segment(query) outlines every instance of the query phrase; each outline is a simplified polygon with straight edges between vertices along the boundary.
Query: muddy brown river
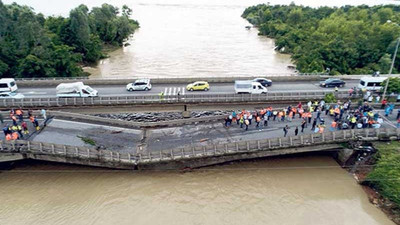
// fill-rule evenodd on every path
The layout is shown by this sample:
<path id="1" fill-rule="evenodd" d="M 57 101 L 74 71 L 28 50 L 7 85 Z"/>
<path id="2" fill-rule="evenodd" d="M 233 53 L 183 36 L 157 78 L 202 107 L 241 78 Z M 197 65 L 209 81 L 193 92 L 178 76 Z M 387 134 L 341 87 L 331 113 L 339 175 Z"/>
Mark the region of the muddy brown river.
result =
<path id="1" fill-rule="evenodd" d="M 137 172 L 129 172 L 91 169 L 80 167 L 45 165 L 40 166 L 28 165 L 9 171 L 0 173 L 0 224 L 39 224 L 43 225 L 64 224 L 136 224 L 190 225 L 205 224 L 233 224 L 241 225 L 245 224 L 330 225 L 385 225 L 394 224 L 377 208 L 370 204 L 365 193 L 355 180 L 329 156 L 302 156 L 251 162 L 244 162 L 221 166 L 215 166 L 184 173 L 171 171 Z"/>

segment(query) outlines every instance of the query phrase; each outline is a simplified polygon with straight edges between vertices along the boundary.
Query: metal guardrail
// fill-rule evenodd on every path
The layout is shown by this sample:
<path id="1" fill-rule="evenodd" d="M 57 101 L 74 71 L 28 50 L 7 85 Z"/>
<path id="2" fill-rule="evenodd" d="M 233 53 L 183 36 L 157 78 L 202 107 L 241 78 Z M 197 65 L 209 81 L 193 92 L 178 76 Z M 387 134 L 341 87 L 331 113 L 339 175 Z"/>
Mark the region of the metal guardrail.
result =
<path id="1" fill-rule="evenodd" d="M 380 138 L 380 136 L 384 136 L 391 137 L 395 136 L 400 140 L 400 129 L 392 128 L 381 128 L 377 129 L 342 130 L 340 131 L 311 134 L 298 136 L 294 136 L 248 141 L 235 142 L 224 144 L 196 146 L 191 146 L 167 150 L 163 150 L 156 152 L 148 152 L 148 154 L 139 154 L 139 163 L 151 163 L 163 161 L 168 161 L 182 159 L 201 158 L 206 157 L 245 153 L 260 151 L 270 151 L 283 148 L 304 147 L 312 145 L 316 145 L 325 144 L 345 142 L 362 138 Z"/>
<path id="2" fill-rule="evenodd" d="M 313 100 L 323 99 L 327 93 L 333 93 L 340 99 L 349 97 L 347 91 L 340 91 L 336 92 L 330 91 L 315 91 L 313 92 L 272 92 L 265 94 L 252 95 L 250 94 L 190 94 L 179 96 L 140 95 L 124 96 L 99 97 L 91 98 L 59 98 L 55 97 L 43 98 L 4 99 L 0 101 L 0 107 L 12 108 L 13 107 L 49 107 L 72 106 L 93 106 L 116 105 L 147 104 L 160 104 L 183 103 L 221 103 L 244 102 L 282 101 Z"/>
<path id="3" fill-rule="evenodd" d="M 96 160 L 105 161 L 130 163 L 134 165 L 136 161 L 136 157 L 129 153 L 121 153 L 108 150 L 99 150 L 95 148 L 91 147 L 83 147 L 66 145 L 62 145 L 40 142 L 35 142 L 19 140 L 13 141 L 0 141 L 0 151 L 7 152 L 28 154 L 57 156 L 73 158 L 78 158 L 88 160 Z"/>
<path id="4" fill-rule="evenodd" d="M 90 78 L 88 77 L 39 77 L 35 78 L 15 78 L 16 81 L 45 81 L 62 80 L 87 80 Z"/>
<path id="5" fill-rule="evenodd" d="M 76 158 L 89 161 L 93 160 L 105 162 L 114 162 L 135 165 L 140 164 L 155 163 L 163 161 L 169 161 L 200 158 L 235 154 L 248 153 L 260 151 L 271 151 L 280 149 L 324 144 L 345 142 L 365 138 L 374 138 L 379 140 L 381 138 L 395 137 L 400 140 L 400 129 L 392 128 L 380 128 L 377 129 L 343 130 L 339 131 L 288 137 L 264 139 L 252 141 L 245 141 L 214 145 L 195 146 L 166 150 L 155 152 L 148 152 L 148 154 L 140 154 L 134 155 L 130 153 L 122 153 L 105 150 L 99 150 L 92 147 L 82 147 L 66 145 L 61 145 L 48 143 L 17 140 L 15 141 L 0 141 L 0 150 L 4 152 L 14 152 L 26 154 L 41 155 L 45 155 L 57 157 L 63 157 Z"/>

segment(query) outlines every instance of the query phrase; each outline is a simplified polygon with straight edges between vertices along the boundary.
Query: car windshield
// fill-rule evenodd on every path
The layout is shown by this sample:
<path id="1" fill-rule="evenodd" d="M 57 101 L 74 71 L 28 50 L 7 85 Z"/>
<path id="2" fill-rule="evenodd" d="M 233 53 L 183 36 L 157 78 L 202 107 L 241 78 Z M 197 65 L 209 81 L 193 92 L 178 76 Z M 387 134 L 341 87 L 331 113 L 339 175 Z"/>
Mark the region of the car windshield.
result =
<path id="1" fill-rule="evenodd" d="M 85 89 L 89 92 L 93 92 L 93 89 L 89 87 L 88 87 Z"/>

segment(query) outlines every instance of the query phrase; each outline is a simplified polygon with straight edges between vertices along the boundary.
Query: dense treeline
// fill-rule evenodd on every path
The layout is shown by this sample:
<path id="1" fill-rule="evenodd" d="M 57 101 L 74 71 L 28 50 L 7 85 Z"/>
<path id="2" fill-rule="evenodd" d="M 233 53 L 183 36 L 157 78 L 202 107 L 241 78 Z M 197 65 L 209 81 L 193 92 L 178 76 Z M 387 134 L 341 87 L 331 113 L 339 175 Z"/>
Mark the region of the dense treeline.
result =
<path id="1" fill-rule="evenodd" d="M 383 73 L 388 73 L 391 61 L 391 55 L 394 51 L 396 44 L 396 39 L 400 34 L 400 28 L 397 23 L 400 23 L 400 6 L 391 5 L 370 7 L 365 5 L 359 6 L 346 6 L 339 8 L 322 7 L 318 8 L 299 6 L 292 4 L 287 6 L 277 5 L 273 6 L 263 4 L 247 8 L 242 16 L 251 23 L 259 27 L 260 35 L 266 35 L 276 40 L 276 49 L 283 52 L 292 54 L 292 58 L 300 72 L 324 72 L 329 68 L 331 74 L 370 74 L 377 70 Z M 400 69 L 400 58 L 398 53 L 393 73 L 398 73 Z"/>
<path id="2" fill-rule="evenodd" d="M 128 38 L 139 26 L 137 22 L 129 18 L 133 10 L 125 6 L 120 10 L 112 5 L 104 4 L 100 7 L 94 7 L 90 12 L 86 5 L 81 5 L 70 11 L 69 18 L 59 17 L 45 17 L 41 14 L 36 14 L 32 8 L 14 3 L 10 5 L 5 5 L 0 1 L 0 77 L 60 77 L 83 76 L 81 65 L 96 62 L 103 57 L 102 48 L 106 45 L 122 45 L 124 40 Z"/>

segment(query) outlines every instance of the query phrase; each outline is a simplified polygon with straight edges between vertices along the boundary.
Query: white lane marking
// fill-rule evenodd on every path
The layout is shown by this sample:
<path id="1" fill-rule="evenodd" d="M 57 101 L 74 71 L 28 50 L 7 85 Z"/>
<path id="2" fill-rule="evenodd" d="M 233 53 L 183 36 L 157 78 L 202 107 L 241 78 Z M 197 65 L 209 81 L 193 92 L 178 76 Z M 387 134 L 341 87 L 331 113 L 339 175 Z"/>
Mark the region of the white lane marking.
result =
<path id="1" fill-rule="evenodd" d="M 181 95 L 185 95 L 185 86 L 184 88 L 183 86 Z"/>
<path id="2" fill-rule="evenodd" d="M 46 92 L 39 92 L 31 91 L 29 92 L 19 92 L 23 94 L 40 95 L 44 95 L 48 93 Z"/>
<path id="3" fill-rule="evenodd" d="M 171 95 L 176 95 L 176 87 L 174 87 L 173 90 L 173 94 Z"/>
<path id="4" fill-rule="evenodd" d="M 167 95 L 167 92 L 168 88 L 166 87 L 164 91 L 164 95 Z"/>

